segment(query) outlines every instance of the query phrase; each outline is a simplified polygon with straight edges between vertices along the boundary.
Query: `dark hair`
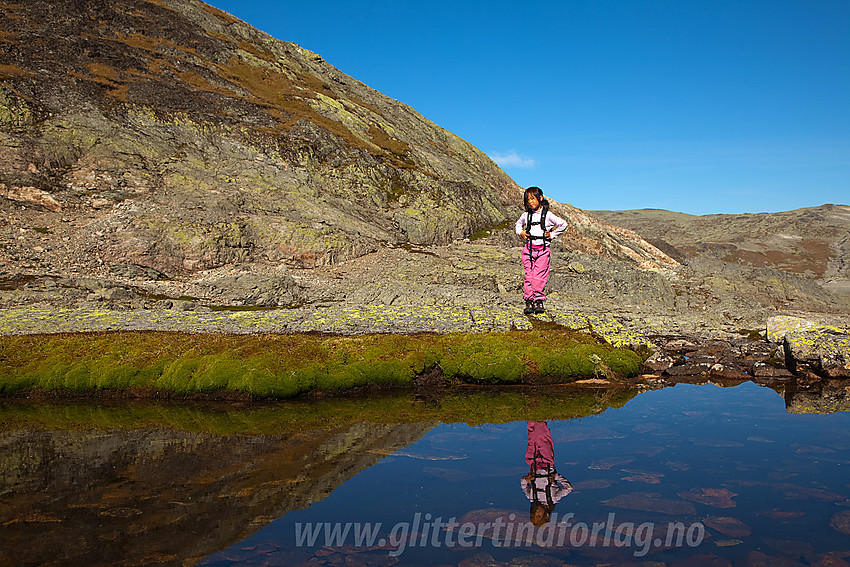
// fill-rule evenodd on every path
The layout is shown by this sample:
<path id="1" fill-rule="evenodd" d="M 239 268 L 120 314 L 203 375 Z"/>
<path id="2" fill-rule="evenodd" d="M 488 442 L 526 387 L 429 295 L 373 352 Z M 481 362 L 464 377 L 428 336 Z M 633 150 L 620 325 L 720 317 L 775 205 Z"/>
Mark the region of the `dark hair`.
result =
<path id="1" fill-rule="evenodd" d="M 555 508 L 555 504 L 547 504 L 536 500 L 531 502 L 529 516 L 531 523 L 539 527 L 549 522 L 551 515 Z"/>
<path id="2" fill-rule="evenodd" d="M 531 212 L 531 209 L 528 200 L 529 195 L 533 194 L 537 199 L 540 202 L 541 206 L 547 206 L 548 209 L 548 204 L 544 198 L 542 190 L 539 187 L 533 186 L 526 189 L 524 195 L 524 206 L 525 210 Z"/>

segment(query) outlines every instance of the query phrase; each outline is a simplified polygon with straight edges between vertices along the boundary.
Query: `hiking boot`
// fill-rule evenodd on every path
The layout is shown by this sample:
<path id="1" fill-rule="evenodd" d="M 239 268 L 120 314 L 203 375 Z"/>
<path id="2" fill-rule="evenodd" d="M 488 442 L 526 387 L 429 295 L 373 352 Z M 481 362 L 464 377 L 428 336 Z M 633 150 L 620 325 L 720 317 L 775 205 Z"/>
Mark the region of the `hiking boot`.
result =
<path id="1" fill-rule="evenodd" d="M 527 300 L 526 299 L 525 304 L 524 314 L 527 315 L 533 314 L 535 312 L 534 307 L 534 302 L 531 300 Z"/>
<path id="2" fill-rule="evenodd" d="M 543 300 L 537 300 L 535 301 L 534 302 L 534 308 L 533 312 L 536 314 L 543 314 L 545 311 L 543 305 Z"/>

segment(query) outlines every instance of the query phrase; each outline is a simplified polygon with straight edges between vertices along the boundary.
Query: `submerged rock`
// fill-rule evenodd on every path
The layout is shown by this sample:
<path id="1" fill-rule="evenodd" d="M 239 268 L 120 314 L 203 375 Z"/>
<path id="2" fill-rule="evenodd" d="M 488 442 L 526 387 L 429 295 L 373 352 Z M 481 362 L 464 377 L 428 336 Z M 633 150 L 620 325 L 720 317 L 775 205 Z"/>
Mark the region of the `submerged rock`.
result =
<path id="1" fill-rule="evenodd" d="M 731 508 L 736 507 L 736 503 L 731 499 L 738 494 L 724 488 L 693 488 L 686 491 L 678 493 L 679 496 L 687 500 L 721 508 Z"/>
<path id="2" fill-rule="evenodd" d="M 830 519 L 830 526 L 837 531 L 846 535 L 850 535 L 850 511 L 842 511 L 834 514 Z"/>
<path id="3" fill-rule="evenodd" d="M 659 513 L 673 515 L 686 515 L 691 516 L 696 514 L 696 510 L 692 503 L 681 500 L 675 500 L 663 497 L 658 493 L 636 492 L 616 496 L 612 498 L 602 501 L 603 505 L 625 509 Z"/>
<path id="4" fill-rule="evenodd" d="M 752 533 L 752 529 L 746 524 L 740 520 L 730 517 L 717 517 L 711 516 L 702 521 L 705 525 L 717 531 L 726 536 L 735 538 L 744 537 L 749 537 Z"/>

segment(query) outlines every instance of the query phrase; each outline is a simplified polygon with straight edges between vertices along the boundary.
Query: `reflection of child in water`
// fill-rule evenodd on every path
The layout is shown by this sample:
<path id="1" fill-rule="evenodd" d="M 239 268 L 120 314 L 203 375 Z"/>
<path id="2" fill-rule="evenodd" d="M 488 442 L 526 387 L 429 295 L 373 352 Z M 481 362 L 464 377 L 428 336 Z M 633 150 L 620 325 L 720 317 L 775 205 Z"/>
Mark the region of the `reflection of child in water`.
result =
<path id="1" fill-rule="evenodd" d="M 527 421 L 528 441 L 526 453 L 526 461 L 530 468 L 529 474 L 522 478 L 521 485 L 527 497 L 531 501 L 530 520 L 535 526 L 540 526 L 548 522 L 557 502 L 572 491 L 572 485 L 554 469 L 554 447 L 551 433 L 546 422 Z"/>

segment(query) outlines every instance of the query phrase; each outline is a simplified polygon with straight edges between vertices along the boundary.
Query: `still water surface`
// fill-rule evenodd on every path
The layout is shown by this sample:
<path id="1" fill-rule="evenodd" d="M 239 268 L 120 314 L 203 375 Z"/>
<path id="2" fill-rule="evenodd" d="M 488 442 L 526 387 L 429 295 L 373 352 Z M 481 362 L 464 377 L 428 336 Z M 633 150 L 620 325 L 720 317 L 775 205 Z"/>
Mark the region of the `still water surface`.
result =
<path id="1" fill-rule="evenodd" d="M 734 387 L 683 385 L 641 393 L 622 391 L 492 389 L 451 392 L 437 405 L 414 402 L 405 396 L 241 407 L 1 403 L 0 409 L 0 565 L 461 565 L 465 567 L 579 565 L 848 565 L 850 555 L 850 413 L 815 415 L 788 413 L 784 398 L 771 389 L 747 383 Z"/>
<path id="2" fill-rule="evenodd" d="M 822 415 L 788 414 L 783 399 L 770 389 L 747 383 L 733 388 L 685 385 L 643 393 L 621 408 L 579 419 L 549 421 L 556 472 L 567 480 L 553 485 L 556 496 L 546 500 L 551 522 L 537 527 L 529 523 L 534 505 L 522 485 L 530 469 L 525 456 L 529 445 L 529 423 L 521 421 L 494 425 L 439 424 L 418 441 L 378 461 L 311 506 L 288 513 L 239 543 L 204 559 L 203 565 L 460 565 L 588 565 L 607 564 L 770 565 L 845 565 L 850 559 L 850 439 L 850 414 Z"/>

